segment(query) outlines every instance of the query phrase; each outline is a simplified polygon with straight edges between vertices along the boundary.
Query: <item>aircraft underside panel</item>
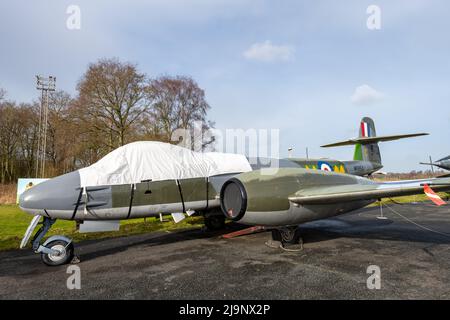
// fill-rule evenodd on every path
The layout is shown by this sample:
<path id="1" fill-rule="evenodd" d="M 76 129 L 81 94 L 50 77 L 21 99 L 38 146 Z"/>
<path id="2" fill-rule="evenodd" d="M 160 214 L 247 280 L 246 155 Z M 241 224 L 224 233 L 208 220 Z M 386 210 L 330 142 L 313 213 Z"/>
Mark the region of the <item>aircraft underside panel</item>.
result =
<path id="1" fill-rule="evenodd" d="M 259 212 L 253 211 L 247 211 L 239 222 L 243 224 L 252 225 L 256 224 L 261 225 L 273 226 L 280 225 L 278 226 L 297 225 L 303 223 L 320 219 L 323 219 L 342 214 L 365 206 L 375 201 L 369 200 L 371 201 L 355 201 L 346 203 L 325 205 L 318 205 L 298 206 L 292 203 L 291 204 L 288 210 L 272 212 L 263 211 Z"/>

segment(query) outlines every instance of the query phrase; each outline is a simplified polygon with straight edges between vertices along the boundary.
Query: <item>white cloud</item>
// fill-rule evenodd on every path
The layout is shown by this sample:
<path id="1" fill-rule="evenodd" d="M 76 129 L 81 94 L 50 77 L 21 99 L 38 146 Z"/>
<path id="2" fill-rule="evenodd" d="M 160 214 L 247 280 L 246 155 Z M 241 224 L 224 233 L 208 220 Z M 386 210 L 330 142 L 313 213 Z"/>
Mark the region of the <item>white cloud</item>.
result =
<path id="1" fill-rule="evenodd" d="M 384 94 L 378 91 L 366 84 L 357 87 L 354 92 L 350 99 L 353 104 L 358 105 L 369 105 L 381 100 L 384 98 Z"/>
<path id="2" fill-rule="evenodd" d="M 279 61 L 288 61 L 293 59 L 295 49 L 291 46 L 285 45 L 273 45 L 268 39 L 264 42 L 260 43 L 256 43 L 250 46 L 247 50 L 243 52 L 244 57 L 250 60 L 254 60 L 266 62 Z"/>

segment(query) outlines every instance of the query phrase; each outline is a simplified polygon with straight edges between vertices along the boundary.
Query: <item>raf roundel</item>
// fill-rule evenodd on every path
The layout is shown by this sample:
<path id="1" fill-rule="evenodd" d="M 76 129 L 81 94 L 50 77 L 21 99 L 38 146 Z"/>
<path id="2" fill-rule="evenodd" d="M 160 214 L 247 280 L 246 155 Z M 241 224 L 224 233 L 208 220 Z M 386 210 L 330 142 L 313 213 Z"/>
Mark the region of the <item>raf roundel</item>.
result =
<path id="1" fill-rule="evenodd" d="M 332 167 L 326 162 L 319 162 L 318 165 L 319 169 L 325 171 L 331 171 L 329 172 L 333 171 Z"/>

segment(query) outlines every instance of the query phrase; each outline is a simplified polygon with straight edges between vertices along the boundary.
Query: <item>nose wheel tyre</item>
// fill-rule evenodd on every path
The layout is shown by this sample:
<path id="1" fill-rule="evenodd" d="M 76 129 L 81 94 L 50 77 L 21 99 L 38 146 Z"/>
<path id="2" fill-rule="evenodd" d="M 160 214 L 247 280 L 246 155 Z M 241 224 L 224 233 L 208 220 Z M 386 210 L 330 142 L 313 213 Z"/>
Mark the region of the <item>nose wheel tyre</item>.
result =
<path id="1" fill-rule="evenodd" d="M 61 240 L 50 241 L 45 247 L 57 252 L 55 253 L 41 253 L 41 258 L 43 262 L 47 265 L 51 266 L 55 266 L 62 265 L 68 263 L 73 259 L 74 255 L 74 248 L 73 243 L 69 243 L 65 241 Z"/>

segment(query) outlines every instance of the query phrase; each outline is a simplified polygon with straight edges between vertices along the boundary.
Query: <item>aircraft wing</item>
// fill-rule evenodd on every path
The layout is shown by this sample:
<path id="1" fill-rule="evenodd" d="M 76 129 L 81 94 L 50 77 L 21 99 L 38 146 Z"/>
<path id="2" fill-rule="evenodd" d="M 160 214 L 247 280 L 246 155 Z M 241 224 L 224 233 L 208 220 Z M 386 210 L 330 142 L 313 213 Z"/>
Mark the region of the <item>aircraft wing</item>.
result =
<path id="1" fill-rule="evenodd" d="M 446 156 L 448 157 L 445 157 L 441 159 L 437 160 L 437 162 L 448 160 L 450 159 L 450 156 Z"/>
<path id="2" fill-rule="evenodd" d="M 427 184 L 436 191 L 450 191 L 450 178 L 437 178 L 435 179 L 425 179 L 394 182 L 377 183 L 364 185 L 343 185 L 327 187 L 318 187 L 301 190 L 289 198 L 290 201 L 301 205 L 316 204 L 327 204 L 354 201 L 363 200 L 376 200 L 381 198 L 420 194 L 424 192 L 424 185 Z"/>
<path id="3" fill-rule="evenodd" d="M 399 139 L 415 137 L 419 136 L 430 135 L 427 133 L 417 133 L 413 134 L 393 135 L 384 136 L 366 137 L 364 137 L 356 138 L 338 142 L 320 146 L 325 148 L 330 147 L 344 146 L 348 145 L 363 144 L 367 144 L 380 142 L 397 140 Z"/>

